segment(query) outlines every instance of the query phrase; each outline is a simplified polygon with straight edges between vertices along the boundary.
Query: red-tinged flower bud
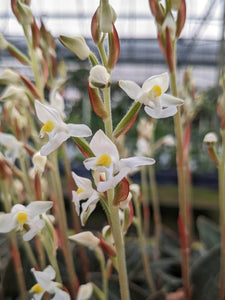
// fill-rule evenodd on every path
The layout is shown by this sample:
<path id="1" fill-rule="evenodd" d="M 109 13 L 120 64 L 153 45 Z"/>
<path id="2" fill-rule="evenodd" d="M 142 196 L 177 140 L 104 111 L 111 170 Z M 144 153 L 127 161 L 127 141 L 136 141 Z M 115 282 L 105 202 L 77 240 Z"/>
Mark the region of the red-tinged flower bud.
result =
<path id="1" fill-rule="evenodd" d="M 185 23 L 186 19 L 186 5 L 185 0 L 181 0 L 180 6 L 178 11 L 177 20 L 177 24 L 176 37 L 177 39 L 180 35 Z"/>
<path id="2" fill-rule="evenodd" d="M 174 73 L 175 63 L 175 59 L 174 54 L 172 41 L 169 28 L 167 27 L 166 26 L 165 35 L 165 51 L 167 63 L 170 71 L 170 73 Z"/>
<path id="3" fill-rule="evenodd" d="M 96 89 L 91 88 L 88 80 L 88 91 L 91 104 L 93 109 L 96 114 L 104 120 L 108 118 L 108 114 L 105 108 L 104 104 L 102 100 L 98 94 L 96 90 Z"/>
<path id="4" fill-rule="evenodd" d="M 33 22 L 31 26 L 32 34 L 32 43 L 34 48 L 39 47 L 40 45 L 40 31 L 37 25 L 35 18 L 33 18 Z"/>
<path id="5" fill-rule="evenodd" d="M 94 14 L 92 18 L 91 25 L 91 32 L 94 43 L 97 44 L 100 42 L 101 38 L 101 32 L 99 27 L 98 14 L 98 9 L 97 9 Z"/>
<path id="6" fill-rule="evenodd" d="M 113 69 L 115 65 L 118 60 L 120 52 L 120 44 L 118 34 L 116 29 L 114 25 L 113 26 L 113 30 L 110 34 L 109 32 L 109 50 L 108 67 L 109 69 Z"/>
<path id="7" fill-rule="evenodd" d="M 116 251 L 115 247 L 114 247 L 110 244 L 105 241 L 100 234 L 101 233 L 98 233 L 99 241 L 100 241 L 99 246 L 101 246 L 102 249 L 107 253 L 109 257 L 115 257 L 116 255 Z"/>
<path id="8" fill-rule="evenodd" d="M 155 18 L 157 23 L 161 25 L 162 25 L 163 22 L 165 17 L 164 16 L 164 10 L 160 3 L 156 0 L 149 0 L 150 10 L 151 8 L 152 14 L 153 14 Z"/>
<path id="9" fill-rule="evenodd" d="M 122 203 L 120 202 L 126 201 L 128 197 L 129 193 L 129 183 L 127 179 L 125 178 L 123 178 L 121 182 L 118 185 L 116 189 L 115 196 L 114 195 L 113 205 L 118 206 Z"/>

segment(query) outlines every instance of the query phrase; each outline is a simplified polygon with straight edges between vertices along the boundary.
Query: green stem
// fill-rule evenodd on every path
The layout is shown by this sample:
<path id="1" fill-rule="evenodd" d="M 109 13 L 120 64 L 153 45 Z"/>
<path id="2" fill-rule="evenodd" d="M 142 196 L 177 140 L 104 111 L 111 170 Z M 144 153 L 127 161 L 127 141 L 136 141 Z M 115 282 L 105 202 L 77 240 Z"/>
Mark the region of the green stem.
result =
<path id="1" fill-rule="evenodd" d="M 114 206 L 113 203 L 114 193 L 114 189 L 113 191 L 112 189 L 107 191 L 108 196 L 108 200 L 111 218 L 111 225 L 113 237 L 114 239 L 117 256 L 118 268 L 120 286 L 121 300 L 126 300 L 130 299 L 127 274 L 126 261 L 125 252 L 124 241 L 120 223 L 119 216 L 119 211 L 118 207 Z"/>
<path id="2" fill-rule="evenodd" d="M 106 272 L 105 259 L 102 251 L 101 248 L 97 247 L 95 250 L 95 253 L 100 265 L 101 272 L 102 276 L 102 288 L 104 295 L 104 299 L 102 300 L 107 300 L 108 298 L 108 280 Z"/>
<path id="3" fill-rule="evenodd" d="M 119 208 L 113 205 L 114 193 L 114 189 L 107 190 L 108 201 L 108 205 L 110 214 L 111 226 L 117 255 L 118 269 L 120 288 L 121 300 L 129 300 L 130 298 L 127 273 L 126 262 L 125 251 L 124 240 L 119 217 Z M 112 140 L 112 129 L 113 131 L 112 124 L 111 105 L 110 92 L 110 88 L 105 88 L 103 91 L 104 100 L 106 109 L 109 116 L 105 122 L 105 131 L 107 136 Z"/>
<path id="4" fill-rule="evenodd" d="M 28 26 L 27 25 L 23 25 L 23 28 L 24 34 L 26 38 L 27 43 L 29 51 L 30 58 L 31 60 L 31 64 L 35 80 L 36 85 L 39 92 L 41 96 L 41 99 L 44 99 L 43 87 L 41 82 L 41 78 L 40 74 L 38 70 L 38 66 L 37 61 L 35 56 L 35 52 L 30 38 L 28 30 Z"/>
<path id="5" fill-rule="evenodd" d="M 15 231 L 14 230 L 9 233 L 10 242 L 11 246 L 11 252 L 14 265 L 17 278 L 18 282 L 19 289 L 21 297 L 21 299 L 28 300 L 24 276 L 21 259 L 17 243 L 17 240 Z M 8 182 L 4 182 L 2 181 L 0 182 L 1 186 L 1 193 L 3 201 L 3 204 L 7 213 L 9 213 L 11 205 L 10 206 L 9 191 Z"/>
<path id="6" fill-rule="evenodd" d="M 219 300 L 224 300 L 225 294 L 225 282 L 224 277 L 225 279 L 225 243 L 224 239 L 225 227 L 225 130 L 223 130 L 222 133 L 222 156 L 218 167 L 219 187 L 219 203 L 220 219 L 221 235 L 222 239 L 221 246 L 221 253 L 220 282 L 219 286 L 220 288 L 220 294 Z"/>
<path id="7" fill-rule="evenodd" d="M 106 134 L 111 140 L 112 138 L 112 128 L 113 130 L 112 123 L 112 118 L 111 107 L 110 92 L 110 88 L 108 87 L 103 90 L 104 101 L 105 103 L 105 107 L 109 117 L 105 120 L 105 128 Z"/>
<path id="8" fill-rule="evenodd" d="M 155 233 L 156 247 L 157 255 L 159 254 L 160 244 L 160 239 L 162 226 L 161 219 L 160 206 L 159 202 L 158 193 L 155 175 L 155 170 L 154 165 L 148 167 L 150 183 L 150 189 L 152 202 L 153 208 L 153 214 L 155 226 Z"/>
<path id="9" fill-rule="evenodd" d="M 76 297 L 78 286 L 78 280 L 75 271 L 75 269 L 73 261 L 72 254 L 69 247 L 69 243 L 67 235 L 67 222 L 65 208 L 64 203 L 64 199 L 61 184 L 58 166 L 57 156 L 57 152 L 53 152 L 55 153 L 52 153 L 52 160 L 54 167 L 54 171 L 52 172 L 51 173 L 54 184 L 54 186 L 56 189 L 57 207 L 58 205 L 57 212 L 57 220 L 60 227 L 60 230 L 62 242 L 62 248 L 64 255 L 65 261 L 67 268 L 70 284 L 70 288 L 73 298 L 76 299 Z"/>
<path id="10" fill-rule="evenodd" d="M 185 167 L 183 153 L 183 132 L 181 116 L 180 108 L 178 106 L 178 111 L 174 117 L 174 124 L 177 143 L 177 167 L 178 181 L 179 203 L 179 213 L 182 219 L 182 220 L 186 234 L 185 238 L 188 242 L 188 225 L 187 204 L 186 181 L 185 179 L 186 177 Z M 191 299 L 190 279 L 189 277 L 190 273 L 189 268 L 189 249 L 181 249 L 182 255 L 182 275 L 184 287 L 185 291 L 186 299 Z M 177 89 L 176 70 L 176 66 L 174 66 L 174 72 L 170 73 L 171 87 L 172 94 L 176 97 L 178 94 Z M 175 47 L 174 50 L 175 53 Z"/>
<path id="11" fill-rule="evenodd" d="M 104 34 L 99 44 L 98 45 L 98 49 L 103 63 L 106 69 L 108 67 L 108 63 L 106 53 L 104 47 L 104 40 L 105 36 Z"/>
<path id="12" fill-rule="evenodd" d="M 146 276 L 146 279 L 149 286 L 149 288 L 152 293 L 156 291 L 156 290 L 153 278 L 151 273 L 150 264 L 147 254 L 146 249 L 146 240 L 143 234 L 142 221 L 142 217 L 139 200 L 137 196 L 134 196 L 135 211 L 136 211 L 137 222 L 135 224 L 137 229 L 138 235 L 139 243 L 141 250 L 142 256 L 142 260 Z"/>
<path id="13" fill-rule="evenodd" d="M 144 223 L 143 227 L 145 236 L 147 237 L 149 236 L 150 226 L 150 218 L 149 203 L 149 199 L 147 175 L 147 169 L 144 165 L 141 169 L 141 185 L 143 204 L 143 223 Z"/>

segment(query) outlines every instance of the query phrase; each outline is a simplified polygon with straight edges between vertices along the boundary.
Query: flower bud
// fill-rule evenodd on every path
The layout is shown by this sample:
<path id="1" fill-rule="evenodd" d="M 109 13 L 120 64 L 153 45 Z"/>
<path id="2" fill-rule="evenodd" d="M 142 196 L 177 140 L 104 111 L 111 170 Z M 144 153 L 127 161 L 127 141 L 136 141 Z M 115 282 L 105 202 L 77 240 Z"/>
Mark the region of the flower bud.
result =
<path id="1" fill-rule="evenodd" d="M 88 47 L 84 38 L 82 37 L 72 37 L 62 36 L 62 34 L 59 38 L 60 42 L 68 49 L 74 53 L 82 60 L 84 60 L 88 58 L 91 53 L 91 51 L 89 47 Z"/>
<path id="2" fill-rule="evenodd" d="M 181 2 L 181 0 L 172 0 L 171 2 L 171 6 L 172 10 L 179 10 Z"/>
<path id="3" fill-rule="evenodd" d="M 98 246 L 100 241 L 99 240 L 96 236 L 94 236 L 92 232 L 88 231 L 84 231 L 69 237 L 70 240 L 83 246 L 89 247 L 90 249 L 94 249 Z"/>
<path id="4" fill-rule="evenodd" d="M 4 84 L 6 85 L 10 84 L 14 84 L 16 85 L 20 83 L 21 82 L 20 77 L 18 73 L 11 69 L 8 68 L 4 70 L 0 76 L 0 84 Z"/>
<path id="5" fill-rule="evenodd" d="M 19 15 L 19 22 L 23 25 L 28 25 L 33 23 L 33 17 L 32 12 L 29 6 L 24 3 L 23 3 L 19 0 L 17 2 L 17 7 Z"/>
<path id="6" fill-rule="evenodd" d="M 125 209 L 129 208 L 129 202 L 130 202 L 132 198 L 132 194 L 129 192 L 127 199 L 124 201 L 120 202 L 119 208 L 124 210 Z"/>
<path id="7" fill-rule="evenodd" d="M 112 233 L 111 226 L 109 225 L 107 225 L 103 227 L 102 231 L 102 235 L 103 237 L 108 243 L 113 244 L 114 244 L 114 239 Z"/>
<path id="8" fill-rule="evenodd" d="M 7 41 L 1 33 L 0 34 L 0 49 L 3 50 L 7 49 L 8 45 L 8 42 Z"/>
<path id="9" fill-rule="evenodd" d="M 167 26 L 169 29 L 169 30 L 172 41 L 175 39 L 176 33 L 176 23 L 174 19 L 174 18 L 171 13 L 168 13 L 166 16 L 166 17 L 162 25 L 162 31 L 165 32 Z"/>
<path id="10" fill-rule="evenodd" d="M 217 135 L 213 132 L 210 132 L 206 134 L 203 140 L 204 143 L 208 146 L 214 146 L 218 141 Z"/>
<path id="11" fill-rule="evenodd" d="M 87 300 L 91 299 L 93 292 L 93 287 L 92 283 L 86 283 L 88 284 L 84 284 L 80 285 L 77 296 L 77 300 Z"/>
<path id="12" fill-rule="evenodd" d="M 107 71 L 105 67 L 100 65 L 97 65 L 92 68 L 91 67 L 89 79 L 89 84 L 91 88 L 104 88 L 108 86 L 109 86 L 110 80 L 110 75 Z"/>
<path id="13" fill-rule="evenodd" d="M 116 13 L 110 4 L 108 0 L 101 0 L 100 6 L 98 12 L 99 19 L 99 23 L 100 31 L 104 33 L 109 33 L 113 31 L 113 25 L 116 19 L 117 18 Z"/>
<path id="14" fill-rule="evenodd" d="M 140 186 L 137 184 L 130 184 L 130 191 L 133 192 L 138 198 L 140 195 Z"/>
<path id="15" fill-rule="evenodd" d="M 19 87 L 15 85 L 9 85 L 4 91 L 0 99 L 3 101 L 10 100 L 18 100 L 18 99 L 26 101 L 28 100 L 25 89 L 21 87 Z"/>
<path id="16" fill-rule="evenodd" d="M 42 174 L 44 172 L 47 160 L 47 157 L 45 156 L 40 155 L 40 152 L 36 152 L 33 156 L 32 159 L 33 165 L 34 163 L 35 170 L 41 173 Z"/>

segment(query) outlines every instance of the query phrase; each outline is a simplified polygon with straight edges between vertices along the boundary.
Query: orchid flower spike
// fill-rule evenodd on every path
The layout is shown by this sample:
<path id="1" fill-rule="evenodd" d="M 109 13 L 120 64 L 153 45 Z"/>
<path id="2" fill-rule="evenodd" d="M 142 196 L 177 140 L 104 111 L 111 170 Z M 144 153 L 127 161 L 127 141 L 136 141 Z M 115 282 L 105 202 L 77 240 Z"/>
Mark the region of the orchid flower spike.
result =
<path id="1" fill-rule="evenodd" d="M 58 111 L 54 108 L 50 106 L 43 104 L 36 99 L 35 106 L 37 116 L 42 123 L 44 123 L 40 133 L 42 138 L 46 132 L 49 137 L 49 142 L 41 148 L 40 153 L 46 156 L 55 150 L 65 141 L 71 136 L 76 137 L 86 137 L 91 135 L 92 133 L 89 127 L 85 125 L 81 124 L 68 124 L 64 123 Z"/>
<path id="2" fill-rule="evenodd" d="M 33 267 L 31 270 L 37 282 L 30 290 L 31 293 L 33 293 L 33 298 L 31 299 L 37 300 L 41 300 L 43 295 L 45 294 L 45 292 L 49 293 L 50 295 L 54 295 L 54 297 L 50 299 L 59 300 L 70 300 L 70 295 L 61 289 L 62 285 L 59 283 L 52 280 L 55 278 L 56 274 L 55 270 L 49 265 L 42 271 L 36 271 Z"/>
<path id="3" fill-rule="evenodd" d="M 142 87 L 138 86 L 135 82 L 131 81 L 122 81 L 124 80 L 119 81 L 119 85 L 125 92 L 130 98 L 145 105 L 144 109 L 147 114 L 153 118 L 158 119 L 162 118 L 166 118 L 175 115 L 177 112 L 177 106 L 183 105 L 184 101 L 178 98 L 171 95 L 165 94 L 165 93 L 169 86 L 169 77 L 168 73 L 162 73 L 162 74 L 150 77 L 143 83 Z"/>
<path id="4" fill-rule="evenodd" d="M 72 201 L 74 202 L 76 211 L 81 220 L 82 225 L 84 226 L 88 218 L 95 208 L 97 203 L 99 200 L 99 196 L 97 191 L 92 188 L 92 183 L 89 179 L 82 177 L 79 176 L 73 172 L 72 171 L 72 175 L 75 182 L 77 186 L 78 187 L 76 191 L 72 191 L 73 199 Z M 89 199 L 86 202 L 82 203 L 82 211 L 80 216 L 80 201 L 85 199 Z"/>
<path id="5" fill-rule="evenodd" d="M 0 145 L 4 146 L 5 147 L 4 156 L 7 161 L 12 164 L 14 164 L 15 161 L 20 155 L 23 150 L 23 143 L 19 141 L 11 134 L 4 133 L 0 132 Z"/>
<path id="6" fill-rule="evenodd" d="M 97 184 L 97 190 L 100 192 L 104 192 L 110 189 L 115 188 L 118 183 L 133 169 L 137 167 L 147 165 L 151 165 L 155 163 L 155 159 L 144 157 L 133 157 L 122 159 L 119 158 L 119 153 L 114 143 L 106 136 L 102 130 L 98 130 L 92 139 L 89 145 L 92 151 L 95 155 L 95 157 L 87 158 L 84 162 L 85 167 L 89 170 L 93 170 L 101 174 L 102 180 L 104 176 L 105 181 L 99 181 Z"/>
<path id="7" fill-rule="evenodd" d="M 41 231 L 45 225 L 45 221 L 40 218 L 40 216 L 48 211 L 52 206 L 52 202 L 48 201 L 35 201 L 31 203 L 26 207 L 21 204 L 17 204 L 13 206 L 10 213 L 4 213 L 0 214 L 0 233 L 7 233 L 15 229 L 19 230 L 23 230 L 24 225 L 28 225 L 29 229 L 23 236 L 24 241 L 28 241 L 32 239 L 35 235 Z"/>

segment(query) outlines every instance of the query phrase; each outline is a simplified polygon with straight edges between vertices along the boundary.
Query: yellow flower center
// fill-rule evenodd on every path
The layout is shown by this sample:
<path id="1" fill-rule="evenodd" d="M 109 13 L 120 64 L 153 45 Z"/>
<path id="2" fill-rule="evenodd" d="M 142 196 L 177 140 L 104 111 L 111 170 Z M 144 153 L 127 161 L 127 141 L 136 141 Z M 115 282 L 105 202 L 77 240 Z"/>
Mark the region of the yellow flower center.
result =
<path id="1" fill-rule="evenodd" d="M 84 191 L 80 186 L 76 191 L 77 194 L 79 194 L 83 192 Z"/>
<path id="2" fill-rule="evenodd" d="M 112 161 L 111 157 L 107 154 L 104 154 L 102 155 L 97 159 L 96 166 L 109 166 L 112 162 Z"/>
<path id="3" fill-rule="evenodd" d="M 40 293 L 44 291 L 42 287 L 37 283 L 38 284 L 36 284 L 31 288 L 30 292 L 36 293 Z"/>
<path id="4" fill-rule="evenodd" d="M 20 225 L 23 226 L 27 220 L 27 214 L 23 212 L 19 212 L 17 216 L 17 220 Z"/>
<path id="5" fill-rule="evenodd" d="M 148 93 L 150 97 L 155 97 L 155 98 L 159 97 L 162 93 L 161 87 L 158 85 L 157 85 L 153 86 L 153 87 Z"/>
<path id="6" fill-rule="evenodd" d="M 48 132 L 50 132 L 54 129 L 55 125 L 52 121 L 48 120 L 42 127 L 41 129 L 41 133 Z"/>

